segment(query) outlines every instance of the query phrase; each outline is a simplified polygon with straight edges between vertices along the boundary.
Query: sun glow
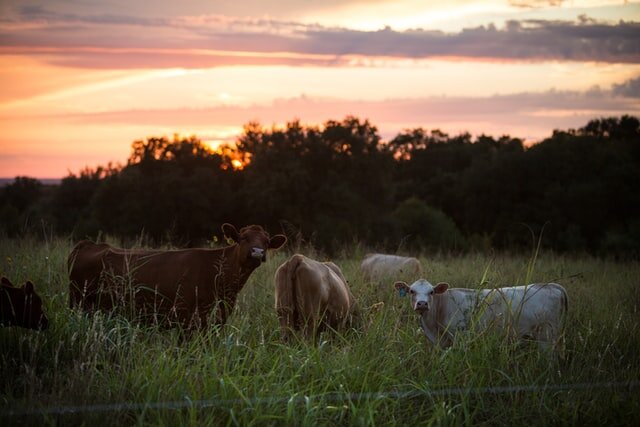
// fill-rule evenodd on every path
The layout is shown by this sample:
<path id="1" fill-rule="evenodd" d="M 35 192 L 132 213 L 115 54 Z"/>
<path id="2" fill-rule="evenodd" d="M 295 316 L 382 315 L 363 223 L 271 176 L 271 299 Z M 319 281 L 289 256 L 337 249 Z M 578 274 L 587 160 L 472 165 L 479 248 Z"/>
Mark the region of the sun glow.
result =
<path id="1" fill-rule="evenodd" d="M 233 170 L 242 170 L 250 161 L 249 157 L 238 152 L 235 143 L 236 134 L 233 138 L 208 140 L 202 141 L 211 151 L 211 152 L 221 156 L 229 162 Z M 226 170 L 228 167 L 228 163 L 225 162 L 222 167 Z"/>

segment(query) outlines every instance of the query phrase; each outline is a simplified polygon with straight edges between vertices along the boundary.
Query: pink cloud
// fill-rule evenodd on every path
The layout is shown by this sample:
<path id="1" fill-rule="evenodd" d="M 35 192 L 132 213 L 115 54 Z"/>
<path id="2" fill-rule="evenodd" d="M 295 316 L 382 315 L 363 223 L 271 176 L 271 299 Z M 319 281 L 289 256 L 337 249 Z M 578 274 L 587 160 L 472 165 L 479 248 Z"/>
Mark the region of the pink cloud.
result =
<path id="1" fill-rule="evenodd" d="M 0 20 L 0 45 L 12 53 L 27 48 L 57 48 L 58 62 L 75 66 L 112 68 L 191 67 L 200 60 L 204 66 L 215 66 L 215 61 L 202 55 L 205 51 L 253 52 L 259 63 L 265 60 L 259 54 L 289 53 L 304 56 L 320 55 L 335 58 L 354 55 L 377 57 L 416 58 L 454 57 L 524 61 L 594 61 L 618 63 L 640 63 L 640 23 L 623 21 L 613 24 L 594 22 L 585 18 L 578 22 L 533 20 L 508 22 L 505 28 L 499 29 L 492 25 L 468 28 L 456 33 L 422 30 L 397 31 L 390 28 L 375 31 L 362 31 L 343 28 L 335 28 L 262 18 L 233 18 L 222 16 L 207 16 L 164 18 L 145 18 L 120 15 L 90 15 L 58 14 L 39 9 L 12 20 Z M 307 64 L 287 57 L 269 57 L 270 63 L 293 64 Z M 245 64 L 250 60 L 246 57 L 230 56 L 228 62 Z M 123 49 L 138 49 L 140 53 L 122 53 Z M 99 55 L 89 49 L 100 50 Z"/>
<path id="2" fill-rule="evenodd" d="M 240 126 L 250 121 L 258 121 L 267 125 L 274 123 L 282 124 L 296 118 L 308 123 L 321 123 L 327 120 L 352 115 L 370 119 L 388 138 L 406 127 L 456 127 L 457 131 L 469 131 L 475 134 L 485 132 L 509 133 L 513 130 L 535 129 L 524 135 L 512 135 L 535 140 L 547 136 L 552 129 L 578 126 L 588 117 L 595 115 L 628 114 L 640 114 L 640 102 L 637 98 L 623 97 L 614 92 L 595 89 L 587 92 L 555 91 L 473 98 L 465 97 L 434 97 L 415 99 L 393 99 L 377 101 L 354 101 L 338 99 L 323 99 L 304 97 L 277 100 L 271 104 L 244 106 L 222 106 L 198 109 L 151 109 L 68 115 L 57 117 L 73 124 L 119 124 L 170 127 L 177 129 L 212 126 Z"/>

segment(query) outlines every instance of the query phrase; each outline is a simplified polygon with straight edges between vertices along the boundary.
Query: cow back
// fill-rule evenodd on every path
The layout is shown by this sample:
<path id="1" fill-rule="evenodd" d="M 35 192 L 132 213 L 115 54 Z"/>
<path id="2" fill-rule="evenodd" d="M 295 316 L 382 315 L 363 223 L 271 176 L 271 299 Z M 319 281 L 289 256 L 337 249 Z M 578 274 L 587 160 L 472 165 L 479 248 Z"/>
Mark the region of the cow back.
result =
<path id="1" fill-rule="evenodd" d="M 300 254 L 295 254 L 278 268 L 275 275 L 275 304 L 282 331 L 283 338 L 287 339 L 290 330 L 302 330 L 309 336 L 322 329 L 323 325 L 336 329 L 344 327 L 348 322 L 355 308 L 355 300 L 341 271 L 337 265 L 331 262 L 323 263 L 306 257 Z"/>
<path id="2" fill-rule="evenodd" d="M 491 289 L 478 289 L 452 288 L 442 295 L 434 298 L 435 309 L 424 315 L 424 321 L 434 332 L 446 330 L 452 332 L 473 328 L 483 330 L 494 328 L 514 338 L 529 338 L 543 342 L 552 342 L 557 340 L 562 328 L 567 308 L 567 295 L 563 287 L 553 283 L 543 283 L 523 286 L 507 287 Z"/>
<path id="3" fill-rule="evenodd" d="M 68 261 L 70 268 L 70 305 L 91 310 L 95 309 L 110 310 L 117 308 L 129 313 L 132 309 L 145 320 L 152 322 L 174 322 L 189 324 L 196 315 L 200 322 L 205 322 L 204 316 L 220 305 L 216 322 L 224 323 L 235 302 L 238 293 L 251 271 L 242 272 L 235 262 L 232 247 L 217 249 L 151 250 L 124 250 L 105 244 L 97 244 L 81 241 L 71 253 Z"/>
<path id="4" fill-rule="evenodd" d="M 410 282 L 417 279 L 422 276 L 422 267 L 420 261 L 413 257 L 407 257 L 395 255 L 379 254 L 367 254 L 361 264 L 360 269 L 366 281 L 371 281 L 382 282 L 386 280 L 402 280 Z"/>

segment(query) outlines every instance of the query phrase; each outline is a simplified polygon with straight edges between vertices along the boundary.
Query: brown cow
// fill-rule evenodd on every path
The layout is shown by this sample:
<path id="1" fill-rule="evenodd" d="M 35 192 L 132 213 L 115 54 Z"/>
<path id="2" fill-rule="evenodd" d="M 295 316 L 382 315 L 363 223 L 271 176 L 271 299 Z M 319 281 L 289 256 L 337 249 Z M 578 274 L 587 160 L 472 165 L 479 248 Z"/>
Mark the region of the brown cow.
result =
<path id="1" fill-rule="evenodd" d="M 284 235 L 270 236 L 260 225 L 245 226 L 239 233 L 233 225 L 225 223 L 222 227 L 225 236 L 238 243 L 219 249 L 147 250 L 143 249 L 129 250 L 114 248 L 107 244 L 97 244 L 87 241 L 78 242 L 68 257 L 70 280 L 70 307 L 78 306 L 87 310 L 99 309 L 106 310 L 119 307 L 132 310 L 146 322 L 171 326 L 177 323 L 189 329 L 197 328 L 204 330 L 207 326 L 210 314 L 213 310 L 215 324 L 223 325 L 234 308 L 237 296 L 251 274 L 266 258 L 267 249 L 278 249 L 287 241 Z"/>
<path id="2" fill-rule="evenodd" d="M 5 277 L 1 277 L 0 282 L 0 326 L 16 326 L 38 330 L 44 330 L 48 328 L 48 320 L 42 309 L 42 301 L 39 295 L 35 292 L 35 287 L 31 281 L 27 281 L 22 287 L 17 288 Z"/>
<path id="3" fill-rule="evenodd" d="M 299 254 L 295 254 L 278 268 L 275 274 L 275 307 L 279 319 L 283 341 L 288 339 L 291 331 L 302 331 L 306 337 L 313 337 L 318 332 L 324 330 L 327 326 L 335 330 L 345 327 L 350 323 L 355 312 L 355 299 L 339 267 L 331 262 L 319 262 Z"/>

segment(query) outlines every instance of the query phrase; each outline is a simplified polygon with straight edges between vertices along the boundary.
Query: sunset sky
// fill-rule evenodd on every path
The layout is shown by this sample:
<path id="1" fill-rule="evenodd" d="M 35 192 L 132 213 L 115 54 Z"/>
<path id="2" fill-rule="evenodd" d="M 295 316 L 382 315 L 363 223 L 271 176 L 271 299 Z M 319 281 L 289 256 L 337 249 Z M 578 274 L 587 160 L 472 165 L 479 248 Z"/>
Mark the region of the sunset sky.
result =
<path id="1" fill-rule="evenodd" d="M 445 132 L 515 136 L 534 142 L 550 135 L 552 130 L 583 126 L 590 118 L 625 114 L 640 115 L 640 2 L 604 0 L 432 0 L 232 0 L 140 1 L 122 0 L 64 0 L 0 1 L 0 177 L 28 176 L 57 179 L 85 167 L 127 161 L 132 141 L 152 136 L 195 135 L 213 145 L 222 141 L 233 142 L 248 121 L 258 121 L 265 126 L 280 125 L 297 118 L 309 125 L 350 115 L 371 120 L 386 141 L 407 128 L 441 129 Z"/>

